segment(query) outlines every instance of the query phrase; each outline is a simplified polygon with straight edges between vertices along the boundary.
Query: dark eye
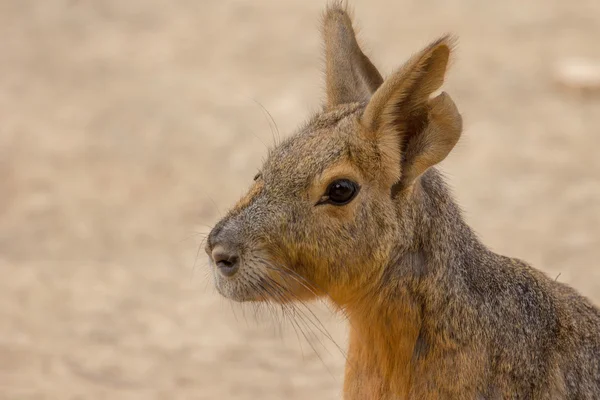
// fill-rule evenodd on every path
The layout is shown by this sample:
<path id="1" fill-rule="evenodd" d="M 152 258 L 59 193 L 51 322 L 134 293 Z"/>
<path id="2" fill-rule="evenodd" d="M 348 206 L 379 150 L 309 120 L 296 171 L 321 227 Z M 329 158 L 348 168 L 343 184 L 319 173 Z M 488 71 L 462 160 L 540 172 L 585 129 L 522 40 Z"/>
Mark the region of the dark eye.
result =
<path id="1" fill-rule="evenodd" d="M 333 182 L 329 185 L 325 194 L 319 204 L 326 203 L 339 206 L 347 204 L 355 197 L 358 192 L 360 188 L 356 183 L 346 179 L 341 179 Z"/>
<path id="2" fill-rule="evenodd" d="M 260 179 L 262 175 L 259 171 L 254 177 L 253 180 L 255 181 L 259 179 L 259 177 Z"/>

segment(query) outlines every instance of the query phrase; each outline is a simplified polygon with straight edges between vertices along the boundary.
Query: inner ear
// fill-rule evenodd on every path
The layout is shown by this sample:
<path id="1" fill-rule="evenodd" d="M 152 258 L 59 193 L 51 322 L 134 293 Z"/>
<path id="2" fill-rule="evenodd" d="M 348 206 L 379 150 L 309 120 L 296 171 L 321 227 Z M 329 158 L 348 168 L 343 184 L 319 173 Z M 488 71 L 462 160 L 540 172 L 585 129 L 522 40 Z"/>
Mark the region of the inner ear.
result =
<path id="1" fill-rule="evenodd" d="M 433 99 L 429 97 L 442 86 L 448 63 L 453 39 L 447 36 L 434 42 L 413 57 L 381 85 L 369 102 L 361 118 L 361 123 L 372 140 L 377 142 L 384 161 L 386 175 L 395 182 L 394 187 L 409 185 L 428 168 L 444 159 L 457 141 L 462 129 L 462 120 L 452 99 L 445 93 Z"/>
<path id="2" fill-rule="evenodd" d="M 363 52 L 357 42 L 351 19 L 346 10 L 337 2 L 327 8 L 323 18 L 322 32 L 325 48 L 325 69 L 327 100 L 327 106 L 331 108 L 341 104 L 367 101 L 381 84 L 383 80 L 377 69 Z"/>
<path id="3" fill-rule="evenodd" d="M 452 43 L 451 37 L 445 36 L 431 44 L 415 55 L 383 83 L 371 98 L 361 119 L 363 125 L 375 134 L 380 134 L 384 129 L 389 128 L 398 131 L 404 129 L 406 125 L 417 123 L 411 120 L 423 118 L 423 114 L 427 113 L 426 107 L 430 95 L 442 86 L 450 54 Z"/>
<path id="4" fill-rule="evenodd" d="M 392 196 L 394 196 L 405 187 L 409 186 L 430 167 L 439 163 L 449 154 L 458 141 L 462 132 L 462 118 L 451 97 L 444 92 L 428 102 L 428 112 L 415 129 L 413 135 L 406 135 L 400 149 L 402 155 L 401 168 L 402 173 L 398 182 L 392 186 Z"/>

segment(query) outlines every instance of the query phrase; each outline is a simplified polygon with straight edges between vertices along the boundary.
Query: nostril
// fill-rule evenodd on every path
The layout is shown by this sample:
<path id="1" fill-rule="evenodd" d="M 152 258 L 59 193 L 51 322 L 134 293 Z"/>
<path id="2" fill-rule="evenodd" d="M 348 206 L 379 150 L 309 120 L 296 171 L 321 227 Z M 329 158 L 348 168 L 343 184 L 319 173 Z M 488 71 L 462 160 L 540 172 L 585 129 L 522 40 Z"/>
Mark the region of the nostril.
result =
<path id="1" fill-rule="evenodd" d="M 235 256 L 228 259 L 225 259 L 217 261 L 217 265 L 220 267 L 230 268 L 237 264 L 237 256 L 236 258 Z"/>
<path id="2" fill-rule="evenodd" d="M 229 277 L 234 275 L 237 271 L 239 267 L 239 257 L 236 255 L 226 251 L 223 248 L 219 247 L 213 250 L 212 255 L 214 261 L 220 272 L 225 276 Z"/>
<path id="3" fill-rule="evenodd" d="M 228 277 L 232 276 L 237 272 L 239 265 L 237 257 L 233 257 L 229 259 L 217 261 L 216 264 L 222 274 Z"/>

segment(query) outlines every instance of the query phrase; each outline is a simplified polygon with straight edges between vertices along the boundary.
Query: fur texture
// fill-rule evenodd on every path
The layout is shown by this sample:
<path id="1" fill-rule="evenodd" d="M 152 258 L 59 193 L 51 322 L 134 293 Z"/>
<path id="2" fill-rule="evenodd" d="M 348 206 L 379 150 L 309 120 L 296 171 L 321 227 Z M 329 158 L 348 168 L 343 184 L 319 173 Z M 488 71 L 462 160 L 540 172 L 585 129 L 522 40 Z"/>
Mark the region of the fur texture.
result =
<path id="1" fill-rule="evenodd" d="M 524 262 L 493 253 L 485 247 L 466 224 L 435 165 L 445 158 L 459 139 L 463 120 L 448 93 L 429 98 L 442 85 L 452 47 L 447 36 L 424 48 L 385 81 L 359 47 L 347 11 L 337 3 L 327 9 L 323 19 L 327 102 L 323 111 L 272 151 L 248 193 L 213 229 L 206 243 L 219 292 L 232 300 L 289 302 L 326 296 L 349 318 L 350 340 L 343 398 L 348 399 L 600 399 L 600 312 L 590 302 L 565 285 L 554 281 Z M 353 201 L 341 206 L 321 202 L 331 182 L 347 178 L 361 187 Z M 230 251 L 239 261 L 239 270 L 232 277 L 220 274 L 212 255 L 216 247 Z"/>

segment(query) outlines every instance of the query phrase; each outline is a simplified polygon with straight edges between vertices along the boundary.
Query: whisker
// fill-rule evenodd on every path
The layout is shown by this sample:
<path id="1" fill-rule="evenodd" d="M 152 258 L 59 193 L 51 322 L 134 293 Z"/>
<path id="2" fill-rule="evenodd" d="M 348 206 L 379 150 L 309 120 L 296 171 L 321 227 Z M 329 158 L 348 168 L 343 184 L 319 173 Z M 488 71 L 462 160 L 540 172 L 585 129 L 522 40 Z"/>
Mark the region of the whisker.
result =
<path id="1" fill-rule="evenodd" d="M 313 326 L 322 334 L 333 343 L 347 361 L 347 354 L 343 348 L 339 345 L 318 317 L 308 305 L 301 299 L 293 293 L 288 291 L 288 295 L 289 295 L 293 301 L 294 299 L 296 304 L 300 304 L 307 311 L 305 312 L 300 308 L 296 308 L 296 310 L 299 314 L 302 319 L 307 321 Z M 269 278 L 275 284 L 276 284 L 283 290 L 284 288 L 276 282 Z M 327 347 L 322 344 L 321 345 L 331 354 L 327 348 Z"/>
<path id="2" fill-rule="evenodd" d="M 205 237 L 208 236 L 208 233 L 200 232 L 194 232 L 179 241 L 178 242 L 179 244 L 197 236 L 201 236 Z"/>
<path id="3" fill-rule="evenodd" d="M 287 277 L 293 279 L 304 286 L 308 290 L 315 295 L 317 301 L 322 304 L 331 312 L 337 315 L 341 315 L 352 331 L 354 328 L 344 309 L 333 309 L 330 304 L 323 300 L 311 287 L 316 286 L 321 293 L 327 294 L 327 292 L 316 285 L 310 282 L 296 272 L 283 265 L 276 267 L 270 264 L 262 263 L 262 265 L 270 269 L 281 273 L 284 279 Z M 314 313 L 306 303 L 293 293 L 286 289 L 282 288 L 288 293 L 288 300 L 292 300 L 301 305 L 311 314 L 320 326 L 320 328 L 308 315 L 304 317 L 309 320 L 321 333 L 335 345 L 347 362 L 351 363 L 347 353 L 332 336 L 322 323 L 320 319 Z M 275 282 L 279 288 L 283 286 Z M 297 308 L 297 312 L 301 311 Z M 358 340 L 362 342 L 362 338 Z"/>
<path id="4" fill-rule="evenodd" d="M 315 296 L 319 298 L 319 294 L 317 294 L 315 290 L 311 287 L 309 282 L 299 275 L 297 274 L 291 274 L 292 271 L 286 271 L 269 264 L 265 263 L 260 263 L 267 268 L 278 272 L 288 276 L 292 278 Z"/>
<path id="5" fill-rule="evenodd" d="M 316 349 L 311 340 L 304 331 L 296 318 L 296 314 L 294 312 L 294 317 L 293 319 L 296 323 L 300 331 L 312 349 L 315 354 L 328 371 L 332 377 L 336 378 L 335 377 L 322 357 L 318 350 Z M 310 332 L 310 327 L 308 327 L 305 321 L 300 317 L 300 322 L 301 320 L 304 324 L 305 328 L 308 328 Z M 296 307 L 292 307 L 292 310 L 297 311 Z M 322 347 L 323 345 L 320 341 L 319 343 L 320 343 Z M 313 335 L 314 337 L 314 332 Z"/>
<path id="6" fill-rule="evenodd" d="M 301 284 L 305 283 L 304 287 L 312 293 L 319 301 L 322 304 L 331 312 L 338 315 L 341 314 L 346 321 L 350 323 L 348 316 L 343 308 L 332 308 L 328 302 L 322 300 L 320 294 L 325 295 L 329 295 L 327 291 L 323 289 L 319 286 L 309 281 L 300 275 L 295 271 L 284 265 L 278 265 L 278 267 L 270 264 L 262 263 L 266 267 L 275 270 L 278 272 L 283 272 L 284 274 L 288 274 L 296 278 L 297 282 Z"/>
<path id="7" fill-rule="evenodd" d="M 239 322 L 239 320 L 236 311 L 235 313 L 235 308 L 233 302 L 231 301 L 229 301 L 230 307 L 234 316 L 235 319 L 238 324 Z"/>
<path id="8" fill-rule="evenodd" d="M 327 367 L 319 352 L 314 346 L 311 340 L 307 334 L 304 330 L 302 325 L 298 322 L 297 315 L 297 310 L 292 303 L 288 303 L 291 304 L 287 306 L 290 313 L 290 321 L 292 325 L 296 327 L 305 340 L 309 345 L 317 356 L 326 367 Z"/>
<path id="9" fill-rule="evenodd" d="M 270 264 L 262 263 L 265 267 L 281 273 L 285 276 L 292 278 L 313 294 L 317 300 L 327 308 L 332 313 L 336 314 L 336 310 L 332 309 L 330 305 L 325 301 L 322 300 L 321 297 L 314 286 L 316 286 L 307 280 L 296 272 L 282 265 L 278 268 Z M 319 288 L 318 291 L 327 296 L 328 292 Z M 344 316 L 347 317 L 344 312 Z"/>
<path id="10" fill-rule="evenodd" d="M 269 146 L 253 131 L 250 131 L 251 134 L 260 141 L 267 150 L 268 151 L 270 150 Z"/>
<path id="11" fill-rule="evenodd" d="M 297 322 L 295 318 L 295 311 L 293 306 L 290 306 L 290 299 L 288 293 L 281 289 L 278 289 L 276 282 L 270 281 L 272 282 L 266 282 L 275 292 L 278 299 L 279 299 L 282 310 L 287 317 L 291 327 L 293 328 L 299 344 L 302 353 L 303 359 L 306 359 L 306 355 L 300 337 L 300 333 L 306 338 L 302 329 Z"/>
<path id="12" fill-rule="evenodd" d="M 245 303 L 243 303 L 240 308 L 241 308 L 242 312 L 242 314 L 244 318 L 246 325 L 247 328 L 251 328 L 250 327 L 246 314 L 246 312 Z"/>
<path id="13" fill-rule="evenodd" d="M 284 315 L 287 316 L 291 327 L 294 329 L 302 354 L 304 360 L 306 357 L 298 331 L 300 328 L 295 320 L 294 314 L 292 309 L 286 304 L 290 298 L 287 298 L 285 292 L 277 289 L 268 279 L 265 283 L 267 285 L 273 290 L 273 294 L 280 304 Z"/>
<path id="14" fill-rule="evenodd" d="M 295 271 L 289 268 L 284 265 L 279 264 L 276 266 L 272 264 L 266 263 L 262 263 L 262 265 L 275 270 L 279 272 L 283 272 L 295 278 L 295 280 L 303 286 L 312 293 L 315 297 L 320 297 L 319 291 L 322 294 L 328 294 L 327 291 L 323 290 L 315 285 L 299 274 Z"/>
<path id="15" fill-rule="evenodd" d="M 212 197 L 205 193 L 202 194 L 207 197 L 213 204 L 220 216 L 222 217 L 223 214 L 222 213 L 217 204 Z M 212 227 L 211 228 L 212 230 Z"/>
<path id="16" fill-rule="evenodd" d="M 301 351 L 303 358 L 304 361 L 305 359 L 305 354 L 302 345 L 301 341 L 300 336 L 295 325 L 293 324 L 292 320 L 293 316 L 289 315 L 289 311 L 285 305 L 281 303 L 282 312 L 283 312 L 285 316 L 287 316 L 290 323 L 290 325 L 293 329 L 297 338 Z"/>
<path id="17" fill-rule="evenodd" d="M 269 311 L 271 315 L 277 322 L 278 331 L 281 338 L 282 336 L 282 322 L 279 318 L 277 313 L 277 309 L 274 303 L 270 301 L 266 301 L 266 306 Z M 258 284 L 264 294 L 266 295 L 271 299 L 275 294 L 271 293 L 267 287 L 264 286 L 268 282 L 261 281 L 263 280 L 258 280 L 257 284 Z"/>
<path id="18" fill-rule="evenodd" d="M 281 142 L 280 137 L 280 133 L 277 125 L 273 117 L 269 111 L 258 101 L 255 99 L 253 99 L 256 104 L 259 105 L 268 118 L 267 121 L 269 125 L 271 132 L 274 144 L 276 146 Z M 275 131 L 277 135 L 277 139 L 275 136 L 274 130 Z M 279 138 L 279 143 L 278 141 Z"/>
<path id="19" fill-rule="evenodd" d="M 277 135 L 278 142 L 275 143 L 277 144 L 281 143 L 281 138 L 280 131 L 277 124 L 272 115 L 266 108 L 267 107 L 263 107 L 264 110 L 267 114 L 271 120 L 275 129 L 275 131 Z"/>
<path id="20" fill-rule="evenodd" d="M 204 237 L 198 246 L 196 254 L 193 265 L 191 271 L 191 278 L 193 278 L 193 274 L 195 270 L 200 252 L 204 244 L 207 239 L 207 237 Z"/>
<path id="21" fill-rule="evenodd" d="M 333 338 L 328 334 L 319 329 L 317 325 L 300 309 L 296 307 L 295 303 L 289 303 L 293 314 L 292 322 L 296 325 L 317 356 L 332 376 L 335 378 L 331 371 L 323 359 L 321 355 L 312 342 L 316 340 L 321 347 L 322 347 L 331 355 L 328 348 L 324 345 L 317 335 L 314 334 L 307 321 L 309 321 L 326 336 L 341 350 Z M 267 283 L 279 293 L 285 293 L 286 296 L 294 296 L 294 294 L 288 291 L 271 278 L 267 277 Z M 310 332 L 310 335 L 305 332 L 302 326 Z M 345 355 L 342 350 L 342 354 Z"/>

